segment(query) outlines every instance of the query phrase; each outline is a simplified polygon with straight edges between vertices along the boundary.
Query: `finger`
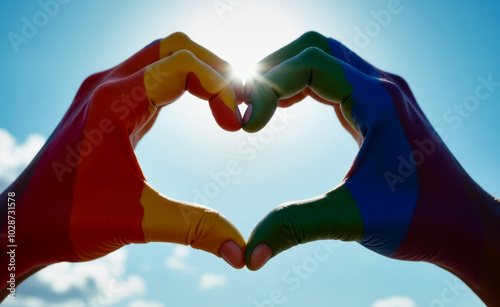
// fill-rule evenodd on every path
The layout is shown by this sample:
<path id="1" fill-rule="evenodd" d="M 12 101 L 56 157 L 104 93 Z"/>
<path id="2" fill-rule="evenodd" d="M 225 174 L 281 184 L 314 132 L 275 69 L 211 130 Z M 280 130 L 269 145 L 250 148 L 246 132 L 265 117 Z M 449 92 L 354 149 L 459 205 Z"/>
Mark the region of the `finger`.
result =
<path id="1" fill-rule="evenodd" d="M 347 81 L 344 70 L 345 66 L 337 59 L 329 55 L 317 48 L 312 47 L 305 50 L 296 56 L 278 65 L 259 78 L 251 95 L 249 105 L 245 114 L 243 122 L 243 129 L 248 132 L 254 132 L 263 128 L 272 117 L 278 105 L 278 100 L 291 97 L 299 93 L 308 87 L 318 96 L 333 103 L 342 103 L 352 96 L 353 89 L 352 85 Z M 360 78 L 365 78 L 366 76 L 357 71 Z"/>
<path id="2" fill-rule="evenodd" d="M 206 49 L 190 40 L 185 34 L 179 32 L 171 35 L 162 40 L 155 41 L 118 66 L 106 72 L 96 74 L 88 78 L 84 83 L 95 83 L 99 80 L 102 84 L 92 93 L 91 101 L 94 109 L 98 109 L 99 117 L 107 119 L 116 119 L 117 124 L 124 127 L 132 138 L 132 142 L 134 146 L 151 127 L 158 115 L 159 107 L 152 103 L 145 88 L 151 81 L 153 87 L 158 87 L 169 73 L 168 71 L 162 71 L 161 65 L 157 65 L 161 57 L 170 57 L 169 54 L 177 49 L 187 48 L 191 49 L 202 58 L 213 66 L 212 70 L 227 74 L 231 69 L 230 65 Z M 238 126 L 241 121 L 241 115 L 233 100 L 231 93 L 226 89 L 221 97 L 212 97 L 210 105 L 218 123 L 225 129 L 230 131 L 239 130 Z M 229 104 L 229 110 L 224 106 Z M 239 91 L 243 91 L 240 84 Z M 222 79 L 217 75 L 218 80 Z M 166 64 L 163 68 L 168 68 Z M 145 67 L 149 69 L 145 72 Z"/>
<path id="3" fill-rule="evenodd" d="M 243 87 L 241 78 L 234 76 L 234 71 L 231 65 L 227 62 L 219 57 L 209 50 L 190 39 L 187 35 L 181 32 L 176 32 L 167 37 L 160 42 L 159 51 L 160 59 L 165 58 L 181 50 L 187 50 L 194 54 L 196 58 L 210 66 L 220 74 L 226 78 L 233 87 L 237 100 L 240 103 L 243 99 Z"/>
<path id="4" fill-rule="evenodd" d="M 147 67 L 144 74 L 144 82 L 149 99 L 157 106 L 164 106 L 175 100 L 182 95 L 185 90 L 202 99 L 208 100 L 214 117 L 217 123 L 224 129 L 230 131 L 236 131 L 240 129 L 241 116 L 238 109 L 235 94 L 232 87 L 224 77 L 211 67 L 200 60 L 192 53 L 185 50 L 181 50 Z"/>
<path id="5" fill-rule="evenodd" d="M 187 50 L 191 52 L 199 59 L 204 62 L 225 77 L 228 78 L 232 77 L 233 70 L 231 65 L 219 57 L 209 50 L 193 41 L 185 34 L 181 32 L 176 32 L 166 37 L 155 41 L 150 44 L 122 63 L 116 66 L 112 71 L 123 76 L 130 75 L 157 61 L 165 58 L 181 50 Z"/>
<path id="6" fill-rule="evenodd" d="M 363 236 L 363 225 L 360 213 L 355 201 L 346 187 L 342 186 L 322 196 L 308 200 L 281 205 L 272 210 L 266 217 L 260 221 L 251 234 L 246 247 L 245 258 L 247 266 L 250 270 L 256 270 L 260 268 L 270 259 L 280 253 L 296 245 L 318 240 L 335 239 L 346 241 L 359 241 Z"/>
<path id="7" fill-rule="evenodd" d="M 301 101 L 305 98 L 310 95 L 311 92 L 309 88 L 307 87 L 299 93 L 289 98 L 284 99 L 280 99 L 278 103 L 278 106 L 282 108 L 286 108 L 292 106 L 292 105 Z"/>
<path id="8" fill-rule="evenodd" d="M 131 138 L 132 147 L 136 149 L 137 144 L 142 138 L 153 126 L 157 119 L 160 112 L 160 108 L 158 108 L 151 118 L 145 125 L 145 126 L 136 132 Z"/>
<path id="9" fill-rule="evenodd" d="M 159 44 L 159 56 L 161 60 L 181 50 L 187 50 L 194 54 L 197 58 L 205 63 L 224 76 L 227 77 L 232 73 L 232 69 L 231 65 L 207 49 L 193 41 L 185 34 L 181 32 L 176 32 L 161 40 Z"/>
<path id="10" fill-rule="evenodd" d="M 276 51 L 267 56 L 257 63 L 256 69 L 256 73 L 260 75 L 264 74 L 268 71 L 282 62 L 294 57 L 306 49 L 310 47 L 315 47 L 322 50 L 327 53 L 331 52 L 330 51 L 329 46 L 327 38 L 316 32 L 310 31 L 302 35 L 297 39 Z"/>
<path id="11" fill-rule="evenodd" d="M 342 112 L 342 111 L 339 104 L 334 104 L 333 106 L 338 119 L 343 127 L 354 139 L 360 147 L 363 141 L 363 138 L 357 130 L 356 130 L 351 126 Z"/>
<path id="12" fill-rule="evenodd" d="M 325 38 L 328 42 L 330 49 L 330 54 L 355 68 L 359 71 L 367 75 L 374 77 L 380 77 L 380 71 L 374 66 L 362 58 L 354 52 L 338 41 L 332 38 Z"/>
<path id="13" fill-rule="evenodd" d="M 141 199 L 141 204 L 144 209 L 144 214 L 142 224 L 145 240 L 147 242 L 168 242 L 189 245 L 194 248 L 203 250 L 222 258 L 232 266 L 239 269 L 245 266 L 244 259 L 245 241 L 242 235 L 234 225 L 219 213 L 212 209 L 203 206 L 192 204 L 170 199 L 160 194 L 148 185 L 145 185 Z"/>
<path id="14" fill-rule="evenodd" d="M 370 76 L 379 77 L 380 75 L 377 69 L 339 42 L 331 38 L 326 37 L 319 33 L 314 31 L 310 31 L 300 36 L 300 37 L 289 44 L 274 52 L 263 59 L 256 65 L 256 73 L 259 77 L 282 62 L 294 57 L 306 49 L 311 47 L 315 47 L 330 55 L 331 55 L 352 66 L 358 70 Z M 244 100 L 248 102 L 252 91 L 256 81 L 252 79 L 246 83 L 244 90 Z"/>
<path id="15" fill-rule="evenodd" d="M 337 104 L 333 103 L 333 107 L 337 117 L 339 120 L 341 124 L 354 139 L 358 144 L 360 147 L 364 138 L 351 126 L 342 112 L 341 107 L 340 109 L 340 104 Z M 332 103 L 331 102 L 327 100 L 322 98 L 313 92 L 309 91 L 308 94 L 309 95 L 316 100 L 320 102 L 328 105 L 332 105 Z M 279 107 L 282 107 L 282 100 L 280 100 L 279 105 Z"/>
<path id="16" fill-rule="evenodd" d="M 270 70 L 281 63 L 297 55 L 309 47 L 315 47 L 329 53 L 329 47 L 327 39 L 321 35 L 315 32 L 307 32 L 292 42 L 267 56 L 257 63 L 255 71 L 257 76 L 262 76 Z M 249 79 L 245 85 L 244 92 L 244 97 L 245 101 L 249 101 L 256 79 Z"/>

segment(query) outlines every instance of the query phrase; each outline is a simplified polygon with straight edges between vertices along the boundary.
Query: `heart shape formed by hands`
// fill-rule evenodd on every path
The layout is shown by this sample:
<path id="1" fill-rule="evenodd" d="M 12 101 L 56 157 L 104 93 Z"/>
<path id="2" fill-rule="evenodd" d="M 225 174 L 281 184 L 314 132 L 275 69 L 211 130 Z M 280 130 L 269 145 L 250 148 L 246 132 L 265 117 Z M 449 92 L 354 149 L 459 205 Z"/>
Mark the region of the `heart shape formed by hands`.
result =
<path id="1" fill-rule="evenodd" d="M 490 196 L 467 175 L 437 135 L 420 108 L 406 82 L 400 77 L 375 68 L 338 42 L 314 32 L 310 32 L 258 62 L 256 77 L 244 85 L 231 75 L 231 66 L 181 33 L 175 33 L 148 46 L 124 62 L 109 70 L 92 75 L 84 81 L 67 113 L 46 144 L 28 168 L 10 188 L 19 200 L 16 214 L 20 226 L 16 237 L 19 242 L 18 273 L 27 275 L 47 265 L 62 261 L 85 261 L 103 256 L 127 244 L 157 241 L 186 244 L 224 258 L 234 268 L 259 269 L 271 258 L 290 247 L 315 240 L 332 239 L 355 241 L 380 254 L 399 259 L 435 263 L 467 280 L 475 292 L 495 293 L 494 285 L 500 283 L 498 270 L 488 270 L 487 262 L 477 261 L 477 250 L 498 249 L 500 233 L 485 221 L 498 216 L 498 200 Z M 225 130 L 254 132 L 262 129 L 272 117 L 277 107 L 288 107 L 308 96 L 332 106 L 341 123 L 360 145 L 360 150 L 350 170 L 339 186 L 317 198 L 280 205 L 271 211 L 254 229 L 247 243 L 235 226 L 213 209 L 171 199 L 160 194 L 148 185 L 134 154 L 136 144 L 154 124 L 160 109 L 179 98 L 186 91 L 208 101 L 216 122 Z M 241 117 L 237 104 L 245 101 L 249 106 Z M 484 229 L 484 233 L 471 233 L 469 229 Z M 0 278 L 4 289 L 7 277 L 4 273 Z M 6 216 L 7 209 L 2 207 L 2 213 Z"/>

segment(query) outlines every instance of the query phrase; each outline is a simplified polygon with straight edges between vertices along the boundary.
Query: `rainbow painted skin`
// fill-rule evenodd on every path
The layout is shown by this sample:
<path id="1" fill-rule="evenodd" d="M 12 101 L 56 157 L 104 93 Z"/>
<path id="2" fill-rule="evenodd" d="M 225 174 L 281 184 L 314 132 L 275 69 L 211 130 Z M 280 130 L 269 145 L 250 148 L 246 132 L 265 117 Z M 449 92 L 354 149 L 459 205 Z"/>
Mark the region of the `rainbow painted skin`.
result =
<path id="1" fill-rule="evenodd" d="M 500 296 L 496 290 L 500 282 L 500 268 L 497 262 L 500 251 L 500 201 L 484 191 L 470 178 L 437 135 L 417 103 L 406 82 L 401 78 L 375 68 L 338 42 L 314 32 L 308 32 L 295 41 L 263 59 L 258 66 L 259 77 L 245 85 L 245 99 L 250 105 L 243 119 L 243 129 L 250 132 L 258 131 L 265 126 L 278 106 L 287 107 L 309 95 L 326 104 L 333 105 L 342 124 L 360 144 L 360 150 L 349 172 L 339 186 L 322 196 L 309 200 L 287 203 L 275 208 L 256 226 L 247 243 L 246 262 L 249 269 L 259 269 L 272 257 L 295 245 L 321 239 L 338 239 L 346 241 L 355 241 L 380 254 L 397 259 L 430 262 L 446 269 L 463 279 L 487 304 L 500 304 Z"/>
<path id="2" fill-rule="evenodd" d="M 16 203 L 15 215 L 16 225 L 16 276 L 17 282 L 44 266 L 61 261 L 84 261 L 99 258 L 127 244 L 157 241 L 185 244 L 221 256 L 238 269 L 244 266 L 243 251 L 245 247 L 245 240 L 235 226 L 213 209 L 174 200 L 161 195 L 147 184 L 134 153 L 135 145 L 154 123 L 160 108 L 174 101 L 187 90 L 198 97 L 208 100 L 217 124 L 229 131 L 239 130 L 241 119 L 234 90 L 225 78 L 231 70 L 228 64 L 191 40 L 182 33 L 175 33 L 162 40 L 154 42 L 123 63 L 109 70 L 92 75 L 84 81 L 67 113 L 43 148 L 25 171 L 0 197 L 0 226 L 3 235 L 7 233 L 7 192 L 14 192 Z M 8 268 L 7 247 L 2 237 L 0 266 Z M 3 298 L 10 271 L 2 269 L 0 278 Z"/>
<path id="3" fill-rule="evenodd" d="M 458 275 L 488 304 L 499 304 L 496 288 L 500 274 L 496 260 L 499 254 L 499 201 L 486 193 L 468 176 L 437 136 L 420 109 L 404 80 L 374 68 L 337 42 L 311 32 L 262 61 L 261 78 L 253 92 L 251 84 L 245 88 L 248 96 L 251 92 L 250 107 L 243 120 L 247 131 L 257 131 L 267 123 L 277 106 L 288 106 L 308 95 L 333 106 L 343 125 L 362 146 L 351 169 L 339 187 L 315 199 L 283 205 L 274 210 L 257 226 L 248 243 L 246 262 L 249 268 L 258 269 L 271 257 L 297 244 L 322 239 L 354 240 L 381 254 L 398 259 L 430 261 Z M 82 261 L 98 258 L 126 244 L 160 241 L 188 244 L 223 257 L 235 267 L 243 266 L 241 253 L 246 243 L 234 226 L 211 209 L 169 199 L 159 194 L 147 184 L 133 152 L 135 145 L 153 124 L 160 108 L 172 102 L 186 90 L 209 101 L 216 120 L 225 130 L 237 130 L 241 119 L 236 106 L 237 95 L 223 77 L 230 71 L 227 64 L 179 32 L 147 47 L 132 58 L 112 69 L 89 77 L 82 85 L 65 117 L 44 147 L 23 174 L 1 195 L 0 220 L 3 224 L 2 234 L 7 233 L 8 191 L 16 193 L 16 277 L 18 281 L 46 265 L 62 261 Z M 0 265 L 7 267 L 6 249 L 2 241 Z M 1 276 L 4 298 L 8 271 L 2 270 Z"/>

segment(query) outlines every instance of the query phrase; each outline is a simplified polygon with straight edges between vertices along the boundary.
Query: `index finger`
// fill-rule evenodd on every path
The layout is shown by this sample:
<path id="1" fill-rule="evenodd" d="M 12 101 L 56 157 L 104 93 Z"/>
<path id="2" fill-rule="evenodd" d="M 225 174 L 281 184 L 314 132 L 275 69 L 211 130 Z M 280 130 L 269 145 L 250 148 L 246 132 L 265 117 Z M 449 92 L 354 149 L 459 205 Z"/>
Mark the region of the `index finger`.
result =
<path id="1" fill-rule="evenodd" d="M 257 82 L 251 95 L 248 108 L 245 113 L 243 120 L 243 129 L 248 132 L 256 132 L 263 128 L 272 117 L 278 105 L 279 99 L 287 98 L 299 93 L 307 87 L 320 97 L 333 103 L 342 103 L 348 101 L 352 94 L 353 88 L 351 84 L 347 81 L 344 70 L 344 66 L 341 61 L 329 55 L 323 51 L 317 48 L 312 47 L 306 49 L 298 55 L 288 60 L 281 63 L 262 76 Z M 360 77 L 365 76 L 359 72 L 354 72 L 360 75 Z"/>
<path id="2" fill-rule="evenodd" d="M 194 54 L 196 58 L 211 67 L 227 79 L 232 86 L 238 102 L 242 101 L 243 92 L 242 79 L 234 77 L 232 66 L 226 61 L 222 59 L 212 52 L 199 44 L 190 39 L 187 35 L 181 32 L 176 32 L 160 41 L 159 52 L 160 59 L 165 58 L 181 50 L 187 50 Z"/>
<path id="3" fill-rule="evenodd" d="M 147 67 L 144 74 L 144 82 L 147 94 L 152 103 L 159 107 L 164 106 L 172 102 L 182 95 L 186 89 L 191 93 L 200 98 L 208 101 L 215 119 L 221 128 L 230 131 L 236 131 L 241 128 L 240 119 L 241 116 L 238 109 L 235 94 L 227 80 L 211 67 L 199 59 L 192 53 L 186 50 L 181 50 Z"/>
<path id="4" fill-rule="evenodd" d="M 243 87 L 240 79 L 233 77 L 233 70 L 230 64 L 209 50 L 192 40 L 185 34 L 181 32 L 176 32 L 162 39 L 156 40 L 123 62 L 112 68 L 110 74 L 120 77 L 124 77 L 132 75 L 138 71 L 158 61 L 166 58 L 181 50 L 186 50 L 191 52 L 197 58 L 212 68 L 229 81 L 233 87 L 238 101 L 242 101 L 242 95 Z"/>
<path id="5" fill-rule="evenodd" d="M 267 56 L 257 63 L 255 73 L 260 77 L 279 64 L 297 55 L 309 47 L 315 47 L 322 50 L 327 53 L 330 53 L 330 48 L 327 39 L 319 33 L 310 31 L 302 35 L 297 39 L 285 46 Z M 244 100 L 248 102 L 256 81 L 255 79 L 249 79 L 246 84 L 243 92 Z"/>
<path id="6" fill-rule="evenodd" d="M 263 75 L 282 62 L 294 57 L 306 49 L 312 47 L 319 49 L 332 56 L 352 66 L 358 70 L 370 76 L 380 77 L 380 75 L 377 69 L 372 65 L 364 60 L 340 42 L 334 39 L 324 36 L 316 31 L 310 31 L 305 33 L 295 40 L 264 58 L 256 65 L 256 74 L 259 76 Z M 256 80 L 252 79 L 247 82 L 244 91 L 244 100 L 248 102 Z"/>

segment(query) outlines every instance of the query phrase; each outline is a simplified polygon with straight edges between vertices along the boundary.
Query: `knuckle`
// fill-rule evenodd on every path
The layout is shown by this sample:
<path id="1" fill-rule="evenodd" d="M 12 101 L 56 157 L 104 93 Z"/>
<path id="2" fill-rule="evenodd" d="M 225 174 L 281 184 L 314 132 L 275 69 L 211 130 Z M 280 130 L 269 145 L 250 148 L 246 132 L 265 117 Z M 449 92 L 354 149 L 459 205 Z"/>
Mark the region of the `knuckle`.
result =
<path id="1" fill-rule="evenodd" d="M 212 209 L 206 208 L 203 213 L 196 222 L 191 225 L 191 230 L 190 235 L 188 239 L 187 244 L 195 248 L 201 249 L 208 248 L 206 245 L 207 238 L 211 237 L 217 232 L 217 228 L 220 227 L 224 219 L 221 214 L 216 211 Z"/>
<path id="2" fill-rule="evenodd" d="M 321 61 L 325 58 L 326 54 L 324 51 L 317 47 L 308 47 L 301 53 L 303 57 L 307 60 L 308 63 L 322 63 Z"/>
<path id="3" fill-rule="evenodd" d="M 189 36 L 182 32 L 174 32 L 165 38 L 165 41 L 170 42 L 174 42 L 182 44 L 183 43 L 187 43 L 191 41 L 191 40 L 189 37 Z"/>
<path id="4" fill-rule="evenodd" d="M 172 55 L 172 59 L 176 60 L 182 62 L 180 63 L 191 64 L 197 62 L 197 58 L 196 57 L 191 51 L 187 50 L 179 50 Z"/>
<path id="5" fill-rule="evenodd" d="M 391 96 L 393 100 L 395 99 L 399 100 L 403 98 L 403 95 L 400 86 L 396 83 L 391 81 L 385 80 L 382 79 L 381 81 L 379 78 L 380 85 L 381 85 L 387 89 L 391 94 Z"/>
<path id="6" fill-rule="evenodd" d="M 390 73 L 387 74 L 392 78 L 394 82 L 400 85 L 402 85 L 408 87 L 409 87 L 407 82 L 404 78 L 399 75 Z"/>
<path id="7" fill-rule="evenodd" d="M 111 91 L 111 85 L 108 81 L 107 83 L 102 83 L 97 86 L 92 93 L 90 97 L 90 104 L 93 109 L 97 109 L 96 108 L 100 110 L 99 114 L 103 114 L 102 113 L 105 108 L 105 106 L 109 106 L 111 103 L 112 98 Z"/>
<path id="8" fill-rule="evenodd" d="M 90 107 L 93 114 L 105 119 L 107 119 L 113 122 L 120 122 L 133 114 L 135 105 L 132 105 L 133 101 L 128 104 L 124 101 L 121 95 L 124 93 L 123 89 L 119 81 L 108 81 L 110 82 L 103 83 L 96 87 L 90 98 Z"/>
<path id="9" fill-rule="evenodd" d="M 278 230 L 284 234 L 284 239 L 288 240 L 294 244 L 292 245 L 297 245 L 302 242 L 301 237 L 295 226 L 297 223 L 293 219 L 290 213 L 291 208 L 292 208 L 297 204 L 293 202 L 289 202 L 277 207 L 271 211 L 269 217 L 273 222 L 273 224 L 278 226 L 280 229 Z"/>
<path id="10" fill-rule="evenodd" d="M 93 90 L 101 83 L 103 78 L 104 72 L 99 72 L 101 73 L 95 73 L 87 77 L 82 83 L 75 97 L 79 97 L 88 93 L 89 93 L 89 89 Z"/>
<path id="11" fill-rule="evenodd" d="M 101 104 L 105 103 L 105 101 L 109 99 L 110 87 L 110 83 L 106 82 L 108 83 L 102 83 L 97 86 L 92 93 L 91 96 L 90 100 L 91 104 Z"/>
<path id="12" fill-rule="evenodd" d="M 318 45 L 322 42 L 324 41 L 325 37 L 321 34 L 315 31 L 309 31 L 305 33 L 299 38 L 303 41 L 309 43 L 309 45 L 313 46 L 317 46 Z"/>
<path id="13" fill-rule="evenodd" d="M 203 235 L 210 232 L 217 224 L 221 219 L 221 214 L 218 212 L 212 209 L 205 209 L 196 226 L 195 235 L 195 240 L 199 238 L 203 237 Z"/>
<path id="14" fill-rule="evenodd" d="M 377 83 L 385 89 L 385 93 L 390 93 L 386 98 L 375 102 L 377 103 L 372 103 L 372 107 L 370 111 L 374 117 L 373 125 L 380 126 L 378 125 L 389 126 L 394 125 L 398 118 L 393 116 L 394 112 L 393 113 L 395 104 L 399 104 L 404 103 L 404 97 L 402 92 L 399 86 L 392 82 L 385 80 L 381 80 L 379 79 L 375 81 Z"/>
<path id="15" fill-rule="evenodd" d="M 299 58 L 302 58 L 304 64 L 312 68 L 318 68 L 324 66 L 328 59 L 328 56 L 324 51 L 317 47 L 307 47 L 299 56 Z"/>
<path id="16" fill-rule="evenodd" d="M 312 46 L 313 47 L 309 47 L 304 50 L 303 53 L 309 56 L 318 56 L 324 54 L 324 53 L 320 48 Z"/>

